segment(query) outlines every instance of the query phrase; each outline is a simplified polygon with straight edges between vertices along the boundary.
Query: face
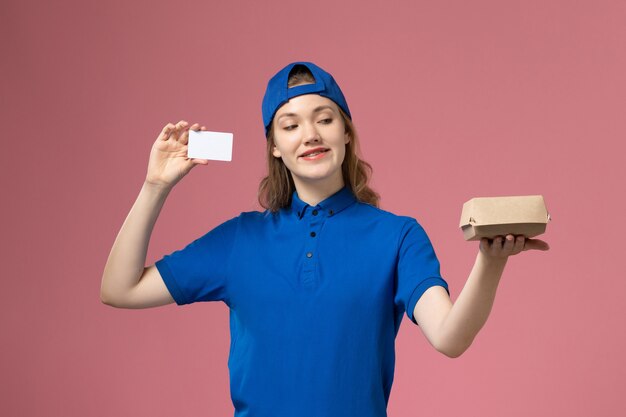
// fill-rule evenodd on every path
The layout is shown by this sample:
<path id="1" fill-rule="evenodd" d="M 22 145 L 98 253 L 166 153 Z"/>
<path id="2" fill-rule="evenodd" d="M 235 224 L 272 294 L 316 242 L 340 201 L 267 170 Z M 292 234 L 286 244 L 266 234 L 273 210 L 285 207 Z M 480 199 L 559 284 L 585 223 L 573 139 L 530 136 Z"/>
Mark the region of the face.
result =
<path id="1" fill-rule="evenodd" d="M 341 167 L 345 154 L 345 146 L 349 141 L 349 137 L 345 130 L 345 125 L 337 105 L 331 100 L 316 94 L 307 94 L 292 98 L 278 110 L 273 120 L 274 140 L 273 156 L 281 159 L 292 174 L 296 187 L 304 183 L 323 185 L 343 185 Z"/>

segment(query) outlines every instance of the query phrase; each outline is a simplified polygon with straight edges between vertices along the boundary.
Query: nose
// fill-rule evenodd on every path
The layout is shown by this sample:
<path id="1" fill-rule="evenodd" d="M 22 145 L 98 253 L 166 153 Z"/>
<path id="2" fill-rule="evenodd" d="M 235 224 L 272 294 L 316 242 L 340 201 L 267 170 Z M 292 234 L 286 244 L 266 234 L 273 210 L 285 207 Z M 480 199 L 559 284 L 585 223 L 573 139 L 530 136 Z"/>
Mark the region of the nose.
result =
<path id="1" fill-rule="evenodd" d="M 305 143 L 318 142 L 321 138 L 314 123 L 305 123 L 303 131 L 303 139 Z"/>

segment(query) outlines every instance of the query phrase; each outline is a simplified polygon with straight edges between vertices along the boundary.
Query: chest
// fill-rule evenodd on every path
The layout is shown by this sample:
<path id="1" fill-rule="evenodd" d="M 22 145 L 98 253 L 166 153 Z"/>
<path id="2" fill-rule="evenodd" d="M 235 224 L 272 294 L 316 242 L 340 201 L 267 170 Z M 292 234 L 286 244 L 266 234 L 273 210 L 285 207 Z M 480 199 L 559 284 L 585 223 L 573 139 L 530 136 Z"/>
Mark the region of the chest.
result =
<path id="1" fill-rule="evenodd" d="M 394 285 L 397 257 L 397 234 L 388 232 L 375 223 L 343 222 L 305 220 L 289 228 L 268 228 L 260 232 L 242 234 L 246 241 L 238 241 L 235 249 L 236 256 L 230 267 L 229 274 L 230 296 L 234 307 L 242 314 L 266 314 L 275 318 L 286 311 L 309 311 L 313 317 L 321 311 L 326 312 L 333 311 L 337 314 L 372 313 L 381 309 L 389 309 L 393 300 Z"/>

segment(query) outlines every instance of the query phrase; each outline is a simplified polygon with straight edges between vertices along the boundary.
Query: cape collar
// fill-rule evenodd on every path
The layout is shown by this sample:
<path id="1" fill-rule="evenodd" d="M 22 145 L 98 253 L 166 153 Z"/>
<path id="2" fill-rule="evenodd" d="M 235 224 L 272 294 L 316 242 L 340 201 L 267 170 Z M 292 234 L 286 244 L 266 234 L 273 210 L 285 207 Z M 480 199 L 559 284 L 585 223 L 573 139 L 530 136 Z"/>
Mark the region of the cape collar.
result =
<path id="1" fill-rule="evenodd" d="M 352 204 L 357 201 L 356 198 L 348 186 L 345 186 L 334 194 L 322 201 L 316 205 L 329 216 L 335 215 Z M 295 190 L 292 195 L 291 208 L 292 212 L 300 219 L 311 206 L 300 199 Z"/>

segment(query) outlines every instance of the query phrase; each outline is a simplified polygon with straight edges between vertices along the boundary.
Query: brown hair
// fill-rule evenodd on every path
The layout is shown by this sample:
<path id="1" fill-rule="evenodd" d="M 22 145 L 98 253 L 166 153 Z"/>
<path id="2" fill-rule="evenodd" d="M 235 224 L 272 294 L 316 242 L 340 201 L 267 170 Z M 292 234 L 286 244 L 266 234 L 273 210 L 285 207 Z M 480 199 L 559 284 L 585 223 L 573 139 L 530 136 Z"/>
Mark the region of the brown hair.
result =
<path id="1" fill-rule="evenodd" d="M 268 175 L 261 180 L 258 191 L 258 200 L 262 207 L 276 213 L 281 208 L 289 206 L 295 187 L 291 173 L 285 165 L 281 158 L 274 157 L 272 153 L 274 145 L 274 131 L 273 120 L 268 131 L 266 153 L 268 168 Z M 360 151 L 357 132 L 352 122 L 342 109 L 338 106 L 339 111 L 344 121 L 346 131 L 350 140 L 346 145 L 345 156 L 342 165 L 342 171 L 344 183 L 353 193 L 357 200 L 378 207 L 380 198 L 378 194 L 367 185 L 373 171 L 370 164 L 359 158 Z M 288 87 L 292 87 L 300 84 L 315 83 L 315 79 L 306 67 L 297 65 L 289 76 Z"/>

